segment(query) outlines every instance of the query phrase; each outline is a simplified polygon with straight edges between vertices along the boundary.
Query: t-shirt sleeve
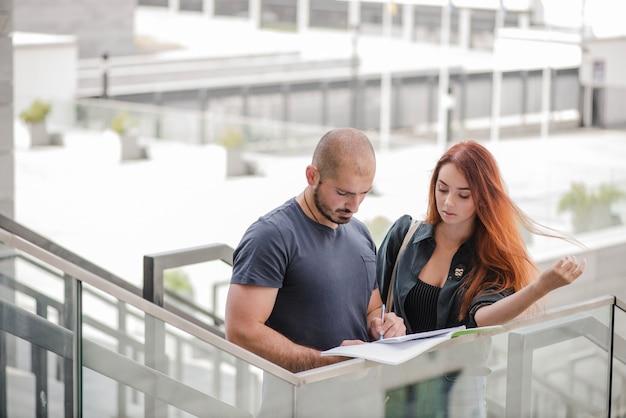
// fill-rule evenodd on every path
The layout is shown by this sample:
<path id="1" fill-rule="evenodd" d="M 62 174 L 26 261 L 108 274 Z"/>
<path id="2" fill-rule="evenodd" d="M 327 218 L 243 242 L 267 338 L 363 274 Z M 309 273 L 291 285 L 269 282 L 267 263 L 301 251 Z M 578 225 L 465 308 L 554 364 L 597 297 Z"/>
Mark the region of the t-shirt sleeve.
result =
<path id="1" fill-rule="evenodd" d="M 288 263 L 288 253 L 286 244 L 281 233 L 275 225 L 261 219 L 249 227 L 233 255 L 233 271 L 230 284 L 243 284 L 279 288 L 283 287 L 283 282 Z"/>
<path id="2" fill-rule="evenodd" d="M 514 293 L 513 289 L 506 289 L 500 292 L 485 292 L 478 295 L 473 299 L 470 308 L 466 324 L 467 328 L 475 328 L 478 326 L 475 320 L 475 315 L 478 310 L 482 307 L 490 305 Z"/>

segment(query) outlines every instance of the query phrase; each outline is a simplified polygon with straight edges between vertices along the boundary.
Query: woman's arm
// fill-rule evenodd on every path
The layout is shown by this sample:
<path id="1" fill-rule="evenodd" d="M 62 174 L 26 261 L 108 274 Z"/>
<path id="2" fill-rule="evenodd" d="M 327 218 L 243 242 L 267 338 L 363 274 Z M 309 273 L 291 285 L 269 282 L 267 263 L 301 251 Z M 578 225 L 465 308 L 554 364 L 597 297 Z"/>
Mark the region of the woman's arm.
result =
<path id="1" fill-rule="evenodd" d="M 541 273 L 538 279 L 530 285 L 513 294 L 502 299 L 490 305 L 480 307 L 476 312 L 474 316 L 477 326 L 487 326 L 501 324 L 505 323 L 513 319 L 523 312 L 538 300 L 550 292 L 555 289 L 569 284 L 578 278 L 583 272 L 586 266 L 585 261 L 579 262 L 574 256 L 568 256 L 561 259 L 551 268 Z"/>

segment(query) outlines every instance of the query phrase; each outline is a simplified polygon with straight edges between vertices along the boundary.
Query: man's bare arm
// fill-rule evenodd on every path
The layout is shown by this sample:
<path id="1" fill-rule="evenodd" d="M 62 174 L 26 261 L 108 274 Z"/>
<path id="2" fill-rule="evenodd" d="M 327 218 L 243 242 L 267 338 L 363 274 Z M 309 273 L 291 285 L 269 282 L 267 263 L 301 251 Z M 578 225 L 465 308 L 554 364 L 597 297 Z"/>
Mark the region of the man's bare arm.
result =
<path id="1" fill-rule="evenodd" d="M 231 284 L 229 289 L 226 308 L 226 338 L 230 341 L 247 349 L 293 372 L 297 372 L 338 362 L 346 359 L 341 357 L 321 357 L 320 351 L 310 348 L 295 344 L 283 335 L 265 325 L 274 307 L 278 289 L 266 287 L 249 285 Z"/>

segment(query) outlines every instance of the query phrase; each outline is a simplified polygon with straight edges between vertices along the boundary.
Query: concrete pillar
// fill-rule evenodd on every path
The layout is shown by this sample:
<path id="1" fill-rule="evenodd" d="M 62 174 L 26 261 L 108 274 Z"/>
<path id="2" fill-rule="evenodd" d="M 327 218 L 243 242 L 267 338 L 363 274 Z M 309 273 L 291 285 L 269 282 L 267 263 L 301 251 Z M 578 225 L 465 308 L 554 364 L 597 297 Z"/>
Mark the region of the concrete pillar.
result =
<path id="1" fill-rule="evenodd" d="M 582 119 L 584 127 L 592 127 L 592 106 L 593 88 L 589 86 L 584 86 L 583 91 L 583 110 Z"/>
<path id="2" fill-rule="evenodd" d="M 180 0 L 169 0 L 168 5 L 170 12 L 177 13 L 180 11 Z"/>
<path id="3" fill-rule="evenodd" d="M 381 76 L 381 85 L 380 89 L 381 93 L 380 102 L 380 143 L 381 149 L 385 150 L 389 148 L 391 124 L 391 100 L 392 94 L 390 58 L 386 57 L 384 60 L 385 64 Z M 391 0 L 387 0 L 383 8 L 383 37 L 390 41 L 392 34 Z M 390 53 L 391 48 L 387 48 L 387 53 Z"/>
<path id="4" fill-rule="evenodd" d="M 547 139 L 549 132 L 549 128 L 551 112 L 552 81 L 552 72 L 551 68 L 547 67 L 543 69 L 542 76 L 542 100 L 541 123 L 541 135 L 542 139 Z"/>
<path id="5" fill-rule="evenodd" d="M 404 4 L 403 7 L 403 16 L 402 20 L 403 28 L 403 39 L 409 42 L 414 41 L 415 27 L 415 9 L 414 5 Z"/>
<path id="6" fill-rule="evenodd" d="M 249 0 L 249 18 L 254 28 L 261 28 L 261 0 Z"/>
<path id="7" fill-rule="evenodd" d="M 354 0 L 349 2 L 348 17 L 348 21 L 351 28 L 354 28 L 355 26 L 360 24 L 361 18 L 361 5 L 359 0 Z"/>
<path id="8" fill-rule="evenodd" d="M 459 31 L 459 46 L 464 49 L 469 49 L 471 45 L 471 9 L 465 8 L 461 8 L 459 15 L 459 25 L 458 23 Z"/>
<path id="9" fill-rule="evenodd" d="M 321 98 L 321 118 L 320 122 L 322 126 L 329 126 L 328 114 L 329 115 L 328 109 L 329 103 L 329 83 L 326 81 L 322 81 L 320 86 Z"/>
<path id="10" fill-rule="evenodd" d="M 491 130 L 490 139 L 494 142 L 499 141 L 499 128 L 501 109 L 501 100 L 502 74 L 500 66 L 500 61 L 498 51 L 498 42 L 499 32 L 503 26 L 504 22 L 504 11 L 501 6 L 496 12 L 495 19 L 494 44 L 494 67 L 492 77 Z"/>
<path id="11" fill-rule="evenodd" d="M 13 106 L 13 50 L 11 34 L 12 28 L 12 0 L 0 0 L 0 213 L 13 218 L 15 205 L 14 200 L 15 193 L 14 174 L 15 167 L 14 158 L 13 123 L 14 125 Z"/>
<path id="12" fill-rule="evenodd" d="M 298 0 L 297 7 L 297 31 L 300 33 L 306 32 L 308 30 L 310 22 L 310 0 Z"/>
<path id="13" fill-rule="evenodd" d="M 451 21 L 451 7 L 450 0 L 449 0 L 442 6 L 441 23 L 441 50 L 442 52 L 440 60 L 438 91 L 438 115 L 437 144 L 440 151 L 442 152 L 447 148 L 448 128 L 448 109 L 451 104 L 449 94 L 449 79 L 448 54 L 450 41 Z"/>
<path id="14" fill-rule="evenodd" d="M 215 0 L 203 0 L 203 14 L 208 18 L 213 18 L 215 14 Z"/>
<path id="15" fill-rule="evenodd" d="M 13 128 L 14 121 L 13 110 L 13 49 L 11 36 L 13 21 L 13 0 L 0 0 L 0 213 L 11 218 L 15 217 L 15 205 L 14 201 L 15 193 L 15 174 Z M 8 334 L 0 333 L 0 416 L 8 416 L 8 399 L 6 366 L 15 366 L 17 361 L 17 350 L 16 339 Z M 14 277 L 15 273 L 14 260 L 6 260 L 0 263 L 0 272 L 9 277 Z M 11 302 L 15 301 L 15 291 L 5 287 L 0 287 L 0 299 Z"/>
<path id="16" fill-rule="evenodd" d="M 520 13 L 518 17 L 518 27 L 522 29 L 528 29 L 530 26 L 530 15 L 527 13 Z"/>

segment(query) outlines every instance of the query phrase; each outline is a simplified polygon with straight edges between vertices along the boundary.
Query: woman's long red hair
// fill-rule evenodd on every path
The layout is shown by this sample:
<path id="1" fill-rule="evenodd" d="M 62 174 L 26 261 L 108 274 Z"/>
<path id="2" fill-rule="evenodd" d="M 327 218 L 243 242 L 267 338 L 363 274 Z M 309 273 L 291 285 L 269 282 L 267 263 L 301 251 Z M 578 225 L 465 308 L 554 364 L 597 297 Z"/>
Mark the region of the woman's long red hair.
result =
<path id="1" fill-rule="evenodd" d="M 528 284 L 536 272 L 536 267 L 529 257 L 519 229 L 521 225 L 534 232 L 538 230 L 535 223 L 531 220 L 512 202 L 505 189 L 496 161 L 490 152 L 481 145 L 473 141 L 466 141 L 453 145 L 439 160 L 432 175 L 429 193 L 429 201 L 426 222 L 435 225 L 442 221 L 436 206 L 435 192 L 440 169 L 445 164 L 452 163 L 465 177 L 469 185 L 476 210 L 476 218 L 474 228 L 474 235 L 476 254 L 472 269 L 468 274 L 460 309 L 459 319 L 464 319 L 469 311 L 473 297 L 483 293 L 500 292 L 506 289 L 519 290 Z"/>

